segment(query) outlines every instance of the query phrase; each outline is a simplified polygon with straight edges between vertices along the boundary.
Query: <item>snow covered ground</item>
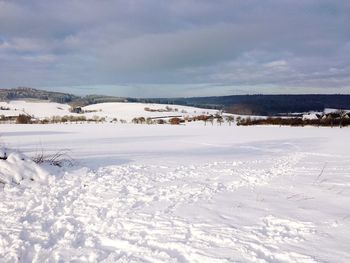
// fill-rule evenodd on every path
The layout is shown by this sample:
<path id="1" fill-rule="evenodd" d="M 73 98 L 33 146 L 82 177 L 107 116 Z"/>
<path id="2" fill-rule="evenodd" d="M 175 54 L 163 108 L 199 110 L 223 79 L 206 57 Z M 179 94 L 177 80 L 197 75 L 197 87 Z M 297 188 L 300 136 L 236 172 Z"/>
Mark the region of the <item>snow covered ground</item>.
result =
<path id="1" fill-rule="evenodd" d="M 50 102 L 38 101 L 31 101 L 13 100 L 15 101 L 4 102 L 0 102 L 0 106 L 9 110 L 0 110 L 0 115 L 9 116 L 17 116 L 21 114 L 25 114 L 32 115 L 38 118 L 41 118 L 55 116 L 62 116 L 67 115 L 72 113 L 69 112 L 70 106 L 67 104 L 63 104 Z"/>
<path id="2" fill-rule="evenodd" d="M 22 151 L 27 157 L 42 152 L 49 154 L 66 148 L 76 164 L 60 168 L 45 165 L 38 166 L 20 158 L 19 162 L 24 168 L 28 166 L 45 180 L 26 180 L 19 184 L 5 184 L 0 191 L 0 262 L 350 262 L 350 174 L 349 129 L 327 128 L 258 127 L 216 126 L 194 123 L 185 126 L 112 124 L 24 125 L 0 125 L 0 141 L 5 147 Z M 0 173 L 7 174 L 12 172 L 15 155 L 9 160 L 0 160 Z"/>
<path id="3" fill-rule="evenodd" d="M 33 101 L 13 100 L 15 101 L 4 102 L 0 102 L 0 107 L 5 108 L 0 110 L 0 115 L 9 116 L 17 116 L 21 114 L 25 114 L 33 116 L 40 119 L 49 118 L 55 116 L 63 116 L 67 115 L 76 116 L 83 116 L 90 118 L 97 116 L 101 118 L 105 118 L 109 121 L 115 118 L 119 120 L 122 119 L 130 122 L 133 118 L 142 117 L 148 118 L 172 116 L 179 116 L 183 117 L 190 116 L 196 116 L 204 114 L 207 115 L 211 114 L 214 115 L 219 112 L 218 110 L 204 109 L 193 107 L 177 105 L 171 105 L 157 104 L 113 102 L 114 103 L 100 103 L 86 106 L 81 109 L 87 112 L 80 114 L 70 112 L 71 105 L 50 102 L 46 101 Z M 149 108 L 148 112 L 145 108 Z"/>

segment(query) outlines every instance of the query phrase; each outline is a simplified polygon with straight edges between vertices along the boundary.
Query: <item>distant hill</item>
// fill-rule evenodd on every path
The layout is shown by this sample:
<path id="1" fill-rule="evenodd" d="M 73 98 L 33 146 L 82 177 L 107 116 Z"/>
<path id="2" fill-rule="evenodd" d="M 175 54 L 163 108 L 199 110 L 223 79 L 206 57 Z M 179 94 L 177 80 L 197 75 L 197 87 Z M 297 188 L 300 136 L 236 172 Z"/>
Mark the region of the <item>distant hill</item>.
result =
<path id="1" fill-rule="evenodd" d="M 47 100 L 60 103 L 67 103 L 76 106 L 84 106 L 92 104 L 107 102 L 138 102 L 168 104 L 176 104 L 204 108 L 221 109 L 231 113 L 253 115 L 273 115 L 314 111 L 322 111 L 326 108 L 345 109 L 350 109 L 350 95 L 317 95 L 319 94 L 309 95 L 242 95 L 206 97 L 176 98 L 160 98 L 140 99 L 98 95 L 78 96 L 66 93 L 54 92 L 41 90 L 30 88 L 20 88 L 11 89 L 0 89 L 0 100 L 3 101 L 33 98 L 34 99 Z"/>
<path id="2" fill-rule="evenodd" d="M 125 98 L 109 96 L 97 95 L 91 95 L 82 97 L 67 93 L 56 92 L 41 90 L 32 88 L 22 87 L 11 89 L 0 89 L 0 101 L 4 101 L 24 99 L 30 99 L 47 100 L 53 102 L 73 104 L 81 106 L 104 102 L 125 102 L 130 100 Z"/>
<path id="3" fill-rule="evenodd" d="M 3 101 L 13 100 L 24 99 L 31 99 L 48 100 L 53 102 L 64 103 L 68 103 L 73 101 L 79 98 L 79 97 L 71 94 L 56 92 L 47 91 L 30 88 L 22 87 L 18 87 L 20 88 L 10 89 L 0 89 L 0 100 Z"/>
<path id="4" fill-rule="evenodd" d="M 171 99 L 166 98 L 158 99 L 145 99 L 140 101 L 148 102 L 161 103 L 177 104 L 191 106 L 212 108 L 221 109 L 231 113 L 253 115 L 273 115 L 313 111 L 322 111 L 326 108 L 345 109 L 350 109 L 350 95 L 314 95 L 238 95 L 228 96 L 206 97 L 179 98 Z"/>

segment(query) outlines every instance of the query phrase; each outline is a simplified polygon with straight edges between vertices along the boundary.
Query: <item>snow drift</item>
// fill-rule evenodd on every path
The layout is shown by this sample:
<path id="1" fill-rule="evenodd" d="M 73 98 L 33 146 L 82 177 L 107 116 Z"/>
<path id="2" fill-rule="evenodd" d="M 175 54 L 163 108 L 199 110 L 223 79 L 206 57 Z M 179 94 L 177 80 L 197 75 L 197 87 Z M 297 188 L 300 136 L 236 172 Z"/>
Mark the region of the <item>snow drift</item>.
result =
<path id="1" fill-rule="evenodd" d="M 8 151 L 3 148 L 0 152 L 1 159 L 0 162 L 0 183 L 5 184 L 13 184 L 11 183 L 22 184 L 23 182 L 34 181 L 42 183 L 47 182 L 48 176 L 48 172 L 43 169 L 29 158 L 21 153 Z"/>

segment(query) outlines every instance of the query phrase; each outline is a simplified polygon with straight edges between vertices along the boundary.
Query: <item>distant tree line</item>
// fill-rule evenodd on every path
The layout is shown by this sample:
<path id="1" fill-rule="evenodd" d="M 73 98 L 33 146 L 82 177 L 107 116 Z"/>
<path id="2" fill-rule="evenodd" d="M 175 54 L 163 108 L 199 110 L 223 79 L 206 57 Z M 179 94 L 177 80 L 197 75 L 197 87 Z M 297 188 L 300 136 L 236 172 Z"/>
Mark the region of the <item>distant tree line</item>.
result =
<path id="1" fill-rule="evenodd" d="M 52 92 L 41 90 L 30 88 L 22 87 L 18 87 L 20 88 L 10 89 L 0 89 L 0 100 L 3 101 L 13 100 L 20 99 L 26 99 L 31 98 L 29 99 L 49 100 L 53 102 L 64 103 L 69 103 L 77 99 L 79 97 L 74 95 L 65 93 L 56 92 Z"/>
<path id="2" fill-rule="evenodd" d="M 310 94 L 306 95 L 239 95 L 227 96 L 205 97 L 179 98 L 169 99 L 165 98 L 149 99 L 144 99 L 140 102 L 156 103 L 175 104 L 206 108 L 221 109 L 229 113 L 244 115 L 259 115 L 264 116 L 287 115 L 291 113 L 299 113 L 313 111 L 322 111 L 326 108 L 345 109 L 350 109 L 350 95 L 317 95 Z"/>
<path id="3" fill-rule="evenodd" d="M 90 95 L 82 97 L 66 93 L 54 92 L 22 87 L 14 89 L 0 89 L 0 100 L 5 101 L 16 99 L 32 98 L 35 99 L 48 100 L 61 103 L 68 103 L 73 107 L 80 107 L 92 104 L 107 102 L 142 102 L 146 103 L 175 104 L 203 108 L 224 110 L 225 112 L 243 115 L 259 115 L 264 116 L 287 115 L 291 113 L 299 113 L 313 111 L 322 111 L 326 108 L 345 109 L 350 109 L 350 95 L 257 95 L 239 95 L 227 96 L 205 97 L 175 98 L 151 98 L 145 99 L 127 98 L 111 96 L 95 95 Z"/>
<path id="4" fill-rule="evenodd" d="M 98 123 L 107 121 L 104 117 L 94 116 L 91 118 L 87 118 L 84 116 L 74 116 L 70 115 L 62 116 L 53 116 L 49 118 L 39 119 L 34 118 L 30 115 L 20 114 L 20 115 L 16 117 L 15 122 L 18 124 L 43 124 L 64 123 L 74 123 L 93 122 Z"/>
<path id="5" fill-rule="evenodd" d="M 314 119 L 304 119 L 299 117 L 283 118 L 279 117 L 257 118 L 253 118 L 249 117 L 245 118 L 237 118 L 237 126 L 265 125 L 298 126 L 316 126 L 318 127 L 322 126 L 329 127 L 344 127 L 350 125 L 350 114 L 343 112 L 337 113 L 331 113 L 322 115 L 318 118 Z"/>

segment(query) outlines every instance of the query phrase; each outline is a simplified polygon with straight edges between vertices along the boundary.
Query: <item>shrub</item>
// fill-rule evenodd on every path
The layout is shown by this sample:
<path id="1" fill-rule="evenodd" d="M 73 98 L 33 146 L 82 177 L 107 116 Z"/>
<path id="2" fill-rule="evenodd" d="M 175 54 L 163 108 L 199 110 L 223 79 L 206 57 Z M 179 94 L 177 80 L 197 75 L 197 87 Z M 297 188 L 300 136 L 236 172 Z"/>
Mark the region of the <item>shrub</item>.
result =
<path id="1" fill-rule="evenodd" d="M 214 116 L 210 116 L 208 119 L 208 120 L 212 125 L 213 127 L 214 123 Z"/>
<path id="2" fill-rule="evenodd" d="M 234 116 L 228 115 L 230 116 L 226 116 L 226 120 L 229 124 L 231 127 L 231 123 L 234 122 Z"/>
<path id="3" fill-rule="evenodd" d="M 19 124 L 27 124 L 31 123 L 31 116 L 23 114 L 20 114 L 16 119 L 16 123 Z"/>
<path id="4" fill-rule="evenodd" d="M 65 122 L 63 123 L 68 122 L 69 118 L 68 116 L 64 116 L 61 118 L 61 122 Z"/>
<path id="5" fill-rule="evenodd" d="M 179 125 L 181 123 L 181 119 L 176 117 L 172 118 L 169 120 L 169 122 L 170 124 L 175 125 Z"/>
<path id="6" fill-rule="evenodd" d="M 136 118 L 136 117 L 132 119 L 132 123 L 138 124 L 142 124 L 146 122 L 146 119 L 143 117 Z"/>
<path id="7" fill-rule="evenodd" d="M 193 119 L 194 121 L 198 120 L 202 121 L 206 121 L 204 122 L 208 121 L 208 119 L 212 116 L 204 115 L 197 115 L 199 116 L 194 116 Z"/>
<path id="8" fill-rule="evenodd" d="M 80 114 L 84 113 L 84 112 L 81 107 L 77 107 L 71 106 L 69 110 L 71 111 L 69 112 Z"/>
<path id="9" fill-rule="evenodd" d="M 220 116 L 218 117 L 217 118 L 217 123 L 221 126 L 224 121 L 224 119 Z"/>
<path id="10" fill-rule="evenodd" d="M 170 112 L 174 110 L 170 107 L 168 106 L 165 107 L 166 111 Z"/>
<path id="11" fill-rule="evenodd" d="M 154 124 L 154 120 L 153 122 L 152 118 L 147 118 L 146 121 L 147 124 Z"/>
<path id="12" fill-rule="evenodd" d="M 144 108 L 145 111 L 152 112 L 168 112 L 172 110 L 171 108 L 167 106 L 165 109 L 154 109 L 147 107 Z"/>
<path id="13" fill-rule="evenodd" d="M 53 123 L 57 123 L 61 122 L 61 117 L 59 116 L 54 116 L 51 118 L 51 122 Z"/>
<path id="14" fill-rule="evenodd" d="M 143 124 L 144 123 L 146 122 L 146 119 L 143 117 L 139 117 L 139 123 Z"/>
<path id="15" fill-rule="evenodd" d="M 337 126 L 341 127 L 350 125 L 350 120 L 348 119 L 337 118 L 333 118 L 329 116 L 326 117 L 321 119 L 312 119 L 292 118 L 270 117 L 263 119 L 259 119 L 243 118 L 237 119 L 237 125 L 247 126 L 250 125 L 280 125 L 299 126 L 303 126 L 307 125 L 314 126 L 331 126 L 329 127 Z"/>
<path id="16" fill-rule="evenodd" d="M 39 122 L 42 124 L 49 124 L 50 122 L 51 121 L 47 118 L 44 119 Z"/>
<path id="17" fill-rule="evenodd" d="M 73 166 L 74 165 L 74 161 L 69 155 L 67 150 L 61 150 L 57 152 L 52 154 L 44 154 L 43 150 L 31 159 L 36 163 L 39 164 L 45 163 L 50 165 L 55 166 L 61 167 L 65 165 L 69 166 Z"/>

